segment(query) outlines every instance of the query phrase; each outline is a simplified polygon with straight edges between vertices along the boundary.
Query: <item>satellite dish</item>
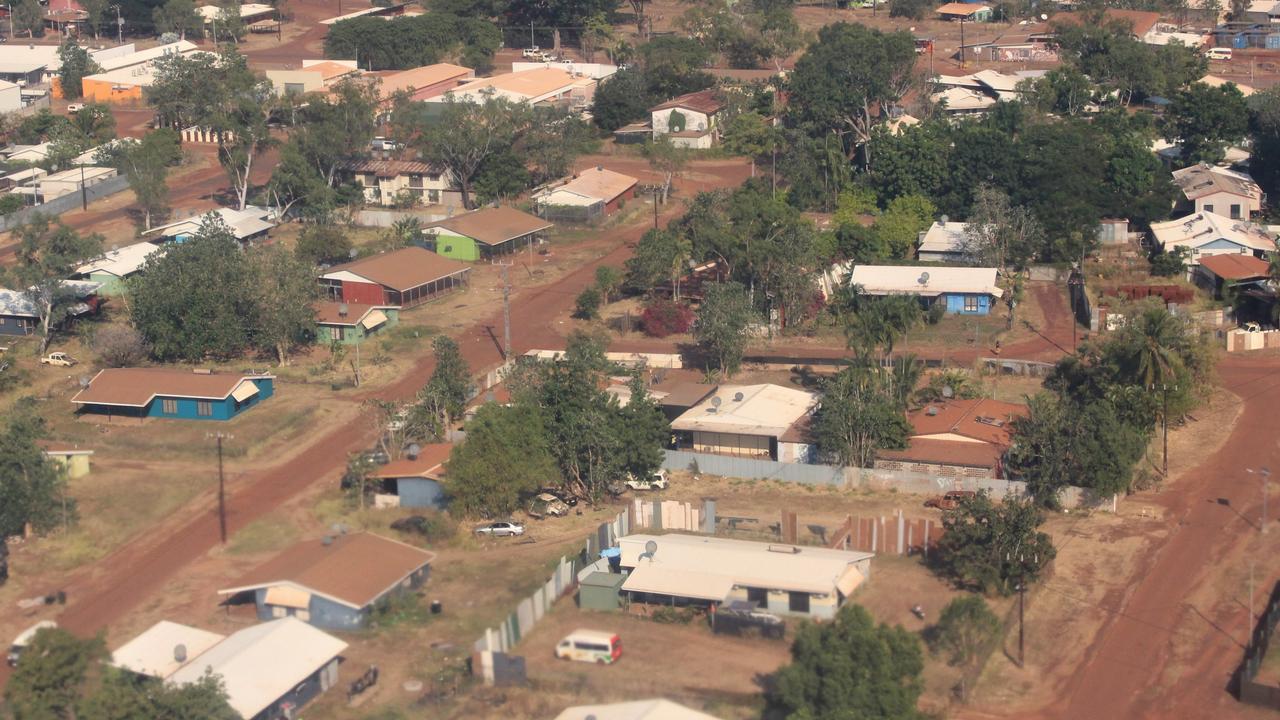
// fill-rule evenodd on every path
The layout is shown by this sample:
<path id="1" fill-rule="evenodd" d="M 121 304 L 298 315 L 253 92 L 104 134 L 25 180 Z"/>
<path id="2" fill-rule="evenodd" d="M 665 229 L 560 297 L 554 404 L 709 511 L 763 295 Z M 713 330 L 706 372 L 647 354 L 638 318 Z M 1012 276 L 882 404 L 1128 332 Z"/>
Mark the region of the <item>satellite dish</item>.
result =
<path id="1" fill-rule="evenodd" d="M 939 222 L 945 225 L 949 220 L 949 216 L 945 214 L 940 217 L 940 218 Z"/>
<path id="2" fill-rule="evenodd" d="M 1041 14 L 1040 17 L 1041 20 L 1044 21 L 1048 20 L 1048 18 L 1047 14 Z"/>
<path id="3" fill-rule="evenodd" d="M 86 375 L 81 375 L 78 380 L 79 385 L 82 389 L 84 388 L 88 388 L 90 384 L 90 378 Z"/>
<path id="4" fill-rule="evenodd" d="M 358 256 L 358 249 L 352 248 L 348 251 L 349 258 L 354 259 Z"/>
<path id="5" fill-rule="evenodd" d="M 744 398 L 744 394 L 741 392 L 737 392 L 734 396 L 734 401 L 739 402 L 741 402 Z"/>
<path id="6" fill-rule="evenodd" d="M 416 459 L 419 455 L 421 450 L 420 446 L 416 443 L 411 443 L 407 449 L 407 454 L 410 459 Z"/>
<path id="7" fill-rule="evenodd" d="M 954 392 L 953 388 L 949 385 L 942 387 L 942 394 L 944 398 L 950 399 L 954 397 Z"/>
<path id="8" fill-rule="evenodd" d="M 656 541 L 652 540 L 648 540 L 645 545 L 645 553 L 651 560 L 655 553 L 658 547 Z"/>
<path id="9" fill-rule="evenodd" d="M 718 396 L 712 398 L 711 402 L 713 406 L 718 408 L 722 403 L 722 399 Z"/>
<path id="10" fill-rule="evenodd" d="M 184 663 L 187 659 L 187 647 L 183 644 L 177 644 L 174 648 L 173 654 L 175 662 Z"/>
<path id="11" fill-rule="evenodd" d="M 929 273 L 927 271 L 921 273 L 916 282 L 920 285 L 927 285 L 930 277 Z"/>

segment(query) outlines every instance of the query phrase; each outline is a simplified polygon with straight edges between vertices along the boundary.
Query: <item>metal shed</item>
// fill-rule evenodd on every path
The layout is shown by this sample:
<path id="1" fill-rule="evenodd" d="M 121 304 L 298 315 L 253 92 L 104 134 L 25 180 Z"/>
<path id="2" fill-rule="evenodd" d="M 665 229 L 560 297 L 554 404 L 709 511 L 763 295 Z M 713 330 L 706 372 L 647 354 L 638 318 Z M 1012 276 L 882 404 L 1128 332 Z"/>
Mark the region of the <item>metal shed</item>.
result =
<path id="1" fill-rule="evenodd" d="M 623 574 L 600 572 L 593 572 L 581 581 L 579 592 L 579 608 L 584 609 L 603 611 L 615 611 L 621 609 L 621 587 L 626 578 Z"/>

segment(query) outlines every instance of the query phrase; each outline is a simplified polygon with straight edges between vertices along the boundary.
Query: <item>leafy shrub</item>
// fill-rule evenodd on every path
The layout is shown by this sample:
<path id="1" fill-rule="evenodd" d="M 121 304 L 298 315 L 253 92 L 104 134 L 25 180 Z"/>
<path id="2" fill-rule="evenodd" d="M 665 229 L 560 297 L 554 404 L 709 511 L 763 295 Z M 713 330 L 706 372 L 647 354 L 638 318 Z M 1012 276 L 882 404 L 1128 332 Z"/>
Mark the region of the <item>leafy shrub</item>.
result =
<path id="1" fill-rule="evenodd" d="M 688 624 L 692 622 L 695 612 L 692 608 L 678 608 L 667 606 L 663 606 L 654 611 L 650 617 L 655 622 L 666 624 Z"/>
<path id="2" fill-rule="evenodd" d="M 936 325 L 942 320 L 946 313 L 946 306 L 944 302 L 934 302 L 929 308 L 925 316 L 926 320 L 929 325 Z"/>
<path id="3" fill-rule="evenodd" d="M 663 338 L 673 334 L 680 334 L 687 333 L 692 326 L 694 315 L 693 311 L 688 305 L 659 297 L 651 300 L 646 304 L 641 317 L 641 327 L 646 334 L 652 337 Z"/>
<path id="4" fill-rule="evenodd" d="M 576 299 L 575 304 L 575 317 L 586 320 L 591 320 L 598 317 L 602 301 L 601 292 L 596 287 L 588 287 L 581 292 Z"/>

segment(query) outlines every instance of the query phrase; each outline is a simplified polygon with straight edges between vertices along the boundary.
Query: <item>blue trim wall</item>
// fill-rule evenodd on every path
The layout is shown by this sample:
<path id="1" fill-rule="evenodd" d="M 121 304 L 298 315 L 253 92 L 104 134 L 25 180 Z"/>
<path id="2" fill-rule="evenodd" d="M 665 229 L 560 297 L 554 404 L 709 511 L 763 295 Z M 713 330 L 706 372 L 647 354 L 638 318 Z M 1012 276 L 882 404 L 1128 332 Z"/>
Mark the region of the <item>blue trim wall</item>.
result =
<path id="1" fill-rule="evenodd" d="M 35 330 L 36 322 L 33 318 L 22 316 L 0 315 L 0 335 L 21 336 L 31 335 Z"/>
<path id="2" fill-rule="evenodd" d="M 171 419 L 202 420 L 228 420 L 266 400 L 274 394 L 273 378 L 249 378 L 258 388 L 259 393 L 243 402 L 238 402 L 230 396 L 221 400 L 210 400 L 204 401 L 191 398 L 178 398 L 158 396 L 145 408 L 135 408 L 88 404 L 82 406 L 82 412 L 123 417 L 149 417 Z M 172 400 L 177 405 L 174 412 L 165 412 L 165 400 Z M 200 403 L 209 403 L 210 414 L 204 415 L 200 414 Z"/>
<path id="3" fill-rule="evenodd" d="M 421 587 L 427 582 L 430 572 L 430 565 L 425 565 L 409 577 L 409 587 L 397 586 L 378 598 L 370 605 L 360 609 L 354 609 L 346 605 L 332 601 L 319 595 L 312 594 L 308 609 L 309 618 L 304 620 L 314 627 L 330 630 L 351 630 L 364 627 L 376 606 L 404 592 L 410 592 Z M 278 619 L 274 612 L 277 606 L 283 611 L 285 616 L 297 616 L 297 609 L 266 604 L 265 599 L 267 588 L 259 588 L 254 591 L 254 599 L 258 618 L 263 621 Z"/>
<path id="4" fill-rule="evenodd" d="M 953 294 L 945 294 L 941 297 L 946 304 L 946 311 L 950 314 L 973 315 L 985 316 L 990 313 L 992 306 L 992 296 L 987 294 L 971 293 L 955 293 Z M 977 310 L 965 310 L 965 298 L 977 298 Z"/>

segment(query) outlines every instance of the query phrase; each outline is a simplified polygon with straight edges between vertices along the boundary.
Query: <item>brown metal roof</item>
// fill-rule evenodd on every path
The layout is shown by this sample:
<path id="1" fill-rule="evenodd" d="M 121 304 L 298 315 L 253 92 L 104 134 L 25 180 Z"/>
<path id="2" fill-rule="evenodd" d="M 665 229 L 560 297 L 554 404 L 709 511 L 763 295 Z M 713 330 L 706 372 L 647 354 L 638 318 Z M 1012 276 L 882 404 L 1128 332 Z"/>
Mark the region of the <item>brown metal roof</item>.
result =
<path id="1" fill-rule="evenodd" d="M 397 291 L 406 291 L 446 277 L 469 271 L 468 266 L 419 247 L 413 246 L 373 256 L 331 268 L 326 275 L 344 271 L 352 273 Z"/>
<path id="2" fill-rule="evenodd" d="M 994 444 L 972 442 L 915 438 L 910 441 L 908 448 L 899 450 L 883 449 L 877 451 L 876 455 L 877 459 L 982 468 L 995 468 L 999 466 L 1003 448 Z"/>
<path id="3" fill-rule="evenodd" d="M 1233 281 L 1264 278 L 1270 276 L 1270 264 L 1265 260 L 1250 255 L 1228 254 L 1221 254 L 1201 257 L 1198 263 L 1203 267 L 1222 279 Z"/>
<path id="4" fill-rule="evenodd" d="M 930 404 L 908 414 L 908 420 L 914 428 L 914 435 L 932 435 L 948 433 L 1007 447 L 1010 442 L 1012 419 L 1027 415 L 1027 409 L 1024 405 L 983 398 L 982 399 L 954 400 Z"/>
<path id="5" fill-rule="evenodd" d="M 439 174 L 443 171 L 427 163 L 416 161 L 388 160 L 366 160 L 344 164 L 344 168 L 347 172 L 356 173 L 373 173 L 380 177 L 396 177 L 404 175 L 430 175 Z"/>
<path id="6" fill-rule="evenodd" d="M 327 546 L 321 539 L 306 540 L 290 547 L 236 581 L 233 587 L 221 590 L 218 594 L 233 594 L 275 585 L 292 584 L 356 608 L 366 607 L 385 594 L 414 572 L 433 561 L 436 554 L 398 541 L 366 533 L 335 536 Z"/>
<path id="7" fill-rule="evenodd" d="M 391 306 L 363 304 L 359 303 L 347 303 L 347 312 L 344 316 L 340 310 L 344 303 L 336 302 L 316 302 L 312 304 L 316 312 L 316 322 L 320 324 L 329 325 L 356 326 L 370 311 Z"/>
<path id="8" fill-rule="evenodd" d="M 388 463 L 377 468 L 369 477 L 377 479 L 389 479 L 413 477 L 438 478 L 444 475 L 444 464 L 448 461 L 453 447 L 453 443 L 434 443 L 421 446 L 418 457 L 411 459 L 406 457 Z"/>
<path id="9" fill-rule="evenodd" d="M 72 398 L 72 403 L 142 407 L 158 396 L 220 400 L 226 398 L 242 382 L 247 379 L 273 376 L 264 376 L 237 374 L 197 373 L 192 371 L 161 368 L 111 368 L 102 370 L 90 381 L 90 385 Z"/>
<path id="10" fill-rule="evenodd" d="M 1148 32 L 1158 23 L 1160 15 L 1156 12 L 1108 8 L 1103 11 L 1103 22 L 1118 21 L 1122 24 L 1130 27 L 1134 35 L 1140 38 Z M 1085 25 L 1091 22 L 1092 14 L 1081 12 L 1061 12 L 1054 15 L 1049 22 L 1056 24 Z"/>
<path id="11" fill-rule="evenodd" d="M 482 209 L 460 215 L 428 225 L 428 228 L 441 227 L 489 245 L 497 245 L 510 240 L 553 227 L 553 224 L 539 217 L 508 207 Z"/>
<path id="12" fill-rule="evenodd" d="M 666 389 L 667 395 L 660 400 L 658 404 L 671 407 L 688 408 L 695 406 L 717 389 L 715 384 L 691 382 L 683 382 Z"/>
<path id="13" fill-rule="evenodd" d="M 724 108 L 724 104 L 720 99 L 716 90 L 708 89 L 679 96 L 649 109 L 651 112 L 668 109 L 681 108 L 688 109 L 707 114 L 712 114 Z"/>

